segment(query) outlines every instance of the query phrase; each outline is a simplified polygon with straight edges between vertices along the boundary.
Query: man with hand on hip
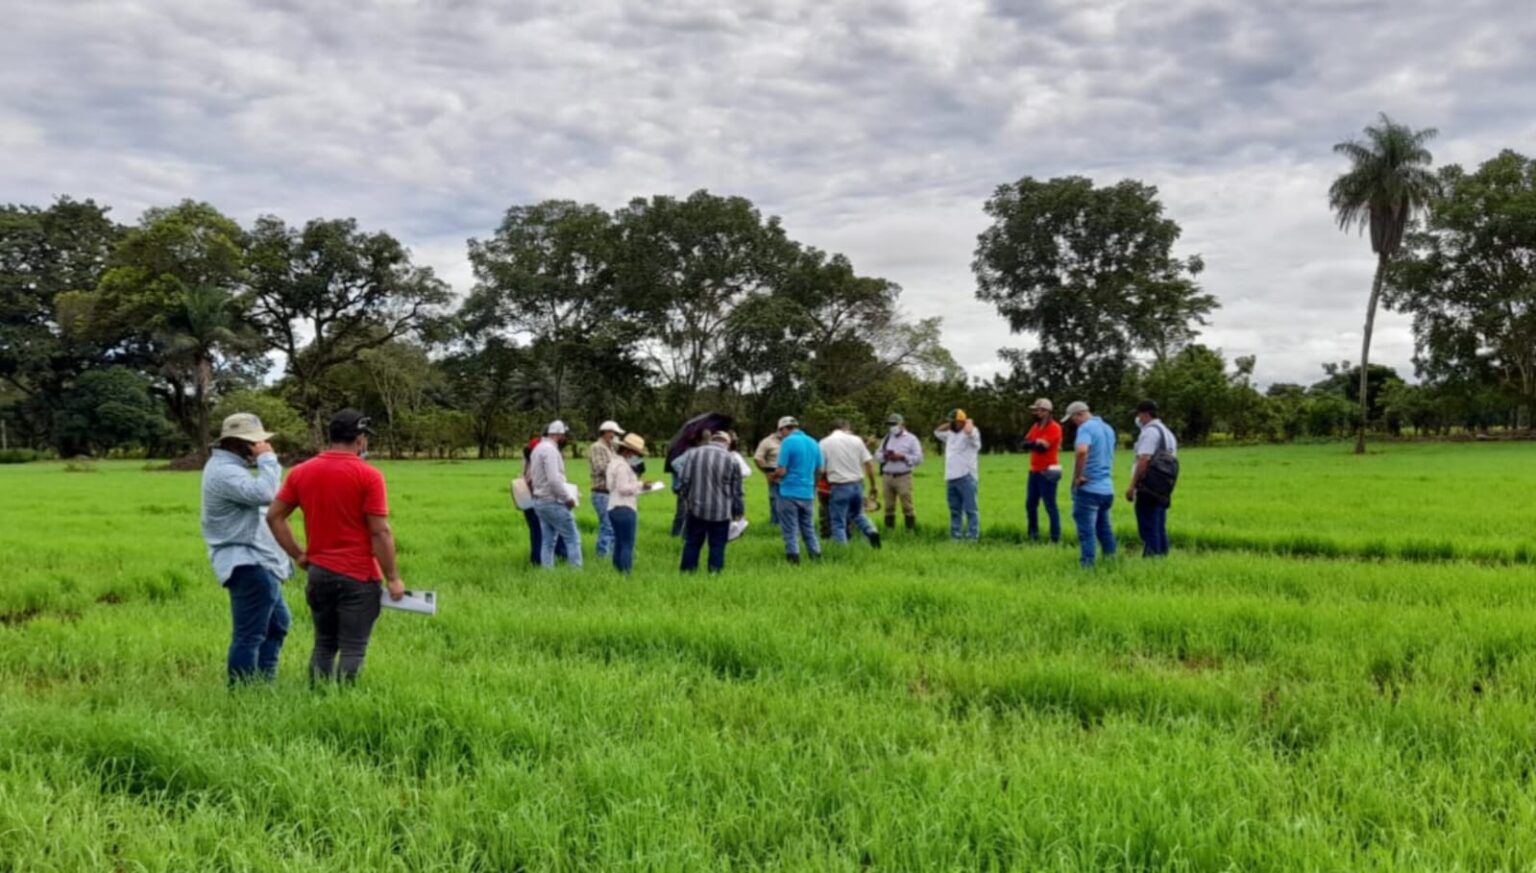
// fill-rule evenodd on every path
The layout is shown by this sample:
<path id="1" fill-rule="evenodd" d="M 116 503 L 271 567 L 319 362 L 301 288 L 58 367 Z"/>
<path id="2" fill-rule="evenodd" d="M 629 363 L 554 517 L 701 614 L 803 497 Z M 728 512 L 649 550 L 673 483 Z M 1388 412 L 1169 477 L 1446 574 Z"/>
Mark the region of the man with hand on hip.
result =
<path id="1" fill-rule="evenodd" d="M 1080 564 L 1088 569 L 1095 565 L 1095 542 L 1100 546 L 1105 557 L 1114 556 L 1118 547 L 1109 517 L 1114 500 L 1112 469 L 1116 437 L 1113 429 L 1098 416 L 1093 415 L 1085 402 L 1077 401 L 1069 405 L 1064 421 L 1070 421 L 1076 425 L 1074 475 L 1072 480 L 1073 514 L 1080 546 Z"/>
<path id="2" fill-rule="evenodd" d="M 800 543 L 802 539 L 809 558 L 813 560 L 821 558 L 821 546 L 817 537 L 815 517 L 816 485 L 823 466 L 821 451 L 817 442 L 802 431 L 796 417 L 786 416 L 779 420 L 779 431 L 784 434 L 773 479 L 779 486 L 779 522 L 789 564 L 800 564 Z"/>
<path id="3" fill-rule="evenodd" d="M 608 555 L 614 543 L 614 531 L 609 518 L 610 487 L 607 481 L 607 472 L 612 461 L 616 456 L 616 440 L 624 435 L 624 431 L 615 421 L 609 420 L 599 425 L 599 437 L 591 446 L 588 453 L 591 477 L 591 501 L 599 523 L 595 554 L 600 559 Z"/>
<path id="4" fill-rule="evenodd" d="M 979 454 L 982 445 L 980 432 L 962 409 L 950 411 L 945 424 L 936 429 L 934 437 L 945 446 L 945 467 L 946 487 L 951 519 L 951 538 L 956 541 L 967 539 L 974 542 L 979 540 L 979 513 L 978 500 Z"/>
<path id="5" fill-rule="evenodd" d="M 315 647 L 310 666 L 312 681 L 339 679 L 350 684 L 361 671 L 373 628 L 382 608 L 381 579 L 386 583 L 389 598 L 399 601 L 406 591 L 397 567 L 384 476 L 364 460 L 372 431 L 369 419 L 357 410 L 345 409 L 335 414 L 328 425 L 330 448 L 293 469 L 270 508 L 267 521 L 277 542 L 309 576 L 306 596 L 314 621 Z M 287 521 L 296 508 L 303 510 L 307 546 L 301 550 Z"/>
<path id="6" fill-rule="evenodd" d="M 915 530 L 916 525 L 913 501 L 913 471 L 925 460 L 920 440 L 905 428 L 903 415 L 892 413 L 887 420 L 888 433 L 882 440 L 875 456 L 880 465 L 883 487 L 883 499 L 885 504 L 884 525 L 887 530 L 894 529 L 896 504 L 900 499 L 907 531 Z"/>
<path id="7" fill-rule="evenodd" d="M 230 595 L 232 634 L 227 656 L 227 676 L 230 686 L 258 677 L 270 681 L 275 678 L 280 653 L 291 624 L 291 615 L 282 595 L 281 583 L 291 575 L 292 565 L 271 533 L 263 515 L 280 488 L 281 467 L 269 442 L 272 436 L 255 415 L 240 412 L 225 419 L 218 439 L 202 472 L 201 528 L 215 574 Z"/>
<path id="8" fill-rule="evenodd" d="M 864 513 L 864 492 L 861 481 L 867 475 L 870 495 L 877 492 L 873 457 L 862 439 L 852 433 L 847 420 L 837 420 L 833 426 L 833 432 L 823 439 L 820 444 L 825 470 L 831 489 L 829 504 L 832 540 L 841 545 L 847 545 L 850 520 L 857 526 L 874 548 L 881 549 L 881 537 L 873 524 Z"/>
<path id="9" fill-rule="evenodd" d="M 571 567 L 582 568 L 581 539 L 574 520 L 575 499 L 571 494 L 566 477 L 562 448 L 568 437 L 568 429 L 563 421 L 555 420 L 548 425 L 545 436 L 530 454 L 528 474 L 535 512 L 541 524 L 541 563 L 547 570 L 555 567 L 555 543 L 562 539 L 566 545 L 568 562 Z"/>

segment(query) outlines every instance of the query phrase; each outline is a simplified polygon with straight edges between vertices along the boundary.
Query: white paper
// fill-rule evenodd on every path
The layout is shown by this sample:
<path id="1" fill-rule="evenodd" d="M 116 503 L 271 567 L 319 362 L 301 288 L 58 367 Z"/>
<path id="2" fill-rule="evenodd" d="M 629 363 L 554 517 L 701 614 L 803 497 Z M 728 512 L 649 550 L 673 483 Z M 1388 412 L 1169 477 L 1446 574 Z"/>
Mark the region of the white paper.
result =
<path id="1" fill-rule="evenodd" d="M 579 489 L 577 485 L 570 483 L 566 483 L 565 486 L 568 497 L 575 505 L 579 506 Z"/>
<path id="2" fill-rule="evenodd" d="M 383 607 L 408 612 L 430 615 L 436 615 L 437 611 L 436 593 L 432 591 L 415 592 L 407 590 L 401 600 L 397 601 L 390 598 L 387 586 L 381 586 L 381 603 Z"/>
<path id="3" fill-rule="evenodd" d="M 652 493 L 660 491 L 666 487 L 665 483 L 658 481 L 654 481 L 643 486 L 641 493 Z"/>
<path id="4" fill-rule="evenodd" d="M 730 523 L 728 535 L 728 541 L 733 541 L 739 538 L 744 533 L 750 522 L 744 518 Z"/>

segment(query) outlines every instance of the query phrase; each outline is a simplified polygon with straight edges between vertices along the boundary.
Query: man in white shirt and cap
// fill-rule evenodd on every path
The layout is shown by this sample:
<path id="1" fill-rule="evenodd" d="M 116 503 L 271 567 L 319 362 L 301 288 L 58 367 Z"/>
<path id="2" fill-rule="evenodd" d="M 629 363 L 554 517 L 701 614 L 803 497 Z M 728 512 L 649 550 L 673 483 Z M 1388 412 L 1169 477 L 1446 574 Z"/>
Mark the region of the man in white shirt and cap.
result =
<path id="1" fill-rule="evenodd" d="M 567 549 L 567 560 L 571 567 L 582 567 L 582 555 L 579 531 L 576 526 L 573 512 L 576 502 L 567 486 L 562 447 L 568 437 L 568 429 L 563 421 L 557 420 L 549 425 L 543 438 L 530 454 L 528 475 L 535 513 L 541 523 L 541 565 L 547 569 L 555 567 L 555 544 L 557 539 L 563 539 Z"/>
<path id="2" fill-rule="evenodd" d="M 595 554 L 600 560 L 608 555 L 614 544 L 614 532 L 609 515 L 610 488 L 607 479 L 609 467 L 616 454 L 616 440 L 624 435 L 625 431 L 613 420 L 606 420 L 598 427 L 599 437 L 591 446 L 588 453 L 591 476 L 591 501 L 599 523 Z"/>
<path id="3" fill-rule="evenodd" d="M 874 548 L 881 548 L 881 538 L 875 526 L 865 514 L 862 481 L 867 475 L 870 494 L 878 494 L 874 461 L 871 453 L 861 438 L 851 432 L 849 423 L 845 420 L 837 420 L 833 426 L 833 432 L 821 441 L 820 446 L 824 459 L 825 471 L 831 490 L 829 505 L 832 540 L 841 545 L 847 545 L 850 521 L 860 529 Z"/>

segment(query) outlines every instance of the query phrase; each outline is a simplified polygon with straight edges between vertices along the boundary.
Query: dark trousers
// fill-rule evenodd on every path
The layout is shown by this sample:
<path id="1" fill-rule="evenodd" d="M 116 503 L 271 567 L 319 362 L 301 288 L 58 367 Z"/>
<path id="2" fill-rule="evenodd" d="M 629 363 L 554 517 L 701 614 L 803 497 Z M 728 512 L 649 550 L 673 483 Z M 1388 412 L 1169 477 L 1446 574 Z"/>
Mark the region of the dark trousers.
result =
<path id="1" fill-rule="evenodd" d="M 315 632 L 315 646 L 310 665 L 312 681 L 338 679 L 349 683 L 355 680 L 363 665 L 372 630 L 381 610 L 381 584 L 377 581 L 362 581 L 311 564 L 308 573 L 307 601 L 312 612 Z"/>
<path id="2" fill-rule="evenodd" d="M 227 657 L 227 672 L 230 685 L 260 677 L 269 681 L 275 678 L 280 653 L 291 624 L 291 616 L 281 592 L 281 580 L 260 565 L 242 565 L 235 568 L 225 585 L 230 597 L 232 624 L 232 635 Z"/>
<path id="3" fill-rule="evenodd" d="M 730 521 L 708 521 L 689 514 L 685 528 L 685 537 L 680 570 L 687 572 L 696 571 L 704 544 L 707 539 L 709 547 L 708 568 L 710 572 L 721 572 L 725 563 L 725 552 L 728 540 Z"/>
<path id="4" fill-rule="evenodd" d="M 1032 471 L 1028 474 L 1026 507 L 1029 539 L 1037 541 L 1040 537 L 1038 511 L 1041 503 L 1043 503 L 1048 517 L 1050 542 L 1059 543 L 1061 536 L 1061 522 L 1057 499 L 1059 478 L 1048 478 L 1045 473 Z"/>
<path id="5" fill-rule="evenodd" d="M 1167 517 L 1168 507 L 1157 505 L 1155 501 L 1143 499 L 1138 494 L 1138 498 L 1134 503 L 1139 536 L 1143 544 L 1143 557 L 1163 556 L 1169 554 L 1169 544 L 1167 530 Z"/>
<path id="6" fill-rule="evenodd" d="M 634 551 L 637 534 L 637 515 L 636 510 L 626 507 L 610 510 L 608 516 L 613 530 L 613 544 L 612 561 L 615 568 L 622 573 L 629 574 L 633 569 Z"/>
<path id="7" fill-rule="evenodd" d="M 534 510 L 530 508 L 523 511 L 530 533 L 530 563 L 535 566 L 541 566 L 542 535 L 541 531 L 542 523 Z M 557 538 L 555 546 L 555 558 L 562 560 L 567 560 L 566 544 L 563 538 Z"/>

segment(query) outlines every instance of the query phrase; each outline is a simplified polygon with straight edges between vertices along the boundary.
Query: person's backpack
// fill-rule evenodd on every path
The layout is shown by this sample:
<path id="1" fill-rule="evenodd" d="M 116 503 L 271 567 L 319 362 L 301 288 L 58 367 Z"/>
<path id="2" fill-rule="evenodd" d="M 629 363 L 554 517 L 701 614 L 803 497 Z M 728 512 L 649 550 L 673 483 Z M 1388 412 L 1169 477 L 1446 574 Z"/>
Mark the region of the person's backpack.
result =
<path id="1" fill-rule="evenodd" d="M 1156 422 L 1159 433 L 1159 448 L 1152 456 L 1137 489 L 1137 501 L 1150 498 L 1150 502 L 1162 506 L 1169 505 L 1180 475 L 1180 464 L 1177 457 L 1167 449 L 1167 429 L 1161 422 Z"/>

